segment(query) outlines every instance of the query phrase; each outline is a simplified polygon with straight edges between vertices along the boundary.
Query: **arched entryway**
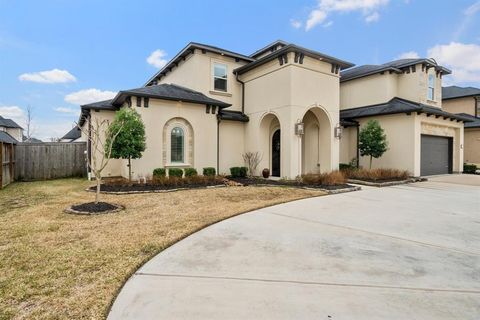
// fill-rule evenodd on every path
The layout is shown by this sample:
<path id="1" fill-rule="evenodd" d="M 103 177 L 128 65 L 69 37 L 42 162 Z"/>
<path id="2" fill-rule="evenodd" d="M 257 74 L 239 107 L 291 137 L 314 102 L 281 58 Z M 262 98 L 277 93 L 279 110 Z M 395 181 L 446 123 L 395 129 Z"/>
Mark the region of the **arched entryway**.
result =
<path id="1" fill-rule="evenodd" d="M 331 170 L 332 166 L 331 152 L 332 136 L 332 130 L 331 123 L 326 111 L 319 107 L 312 107 L 304 115 L 302 121 L 304 125 L 304 133 L 302 137 L 302 174 L 327 172 Z"/>
<path id="2" fill-rule="evenodd" d="M 260 125 L 259 146 L 263 158 L 261 165 L 265 168 L 269 168 L 271 176 L 281 177 L 282 172 L 282 151 L 281 153 L 282 145 L 282 139 L 281 137 L 282 133 L 278 117 L 272 113 L 268 113 L 261 118 Z"/>
<path id="3" fill-rule="evenodd" d="M 278 129 L 273 133 L 271 141 L 272 164 L 271 175 L 276 177 L 280 177 L 281 154 L 281 140 L 280 129 Z"/>

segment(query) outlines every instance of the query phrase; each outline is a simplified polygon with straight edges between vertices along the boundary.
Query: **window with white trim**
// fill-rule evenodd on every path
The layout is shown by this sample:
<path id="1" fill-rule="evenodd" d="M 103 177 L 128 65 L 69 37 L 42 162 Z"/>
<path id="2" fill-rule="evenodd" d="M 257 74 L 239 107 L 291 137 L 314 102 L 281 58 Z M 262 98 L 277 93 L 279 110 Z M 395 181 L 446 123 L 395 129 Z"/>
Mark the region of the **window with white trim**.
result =
<path id="1" fill-rule="evenodd" d="M 227 92 L 227 65 L 218 63 L 214 63 L 213 74 L 214 86 L 214 90 L 216 91 L 220 91 Z"/>
<path id="2" fill-rule="evenodd" d="M 429 74 L 428 77 L 428 100 L 432 100 L 433 101 L 435 97 L 435 91 L 434 93 L 435 87 L 435 77 L 433 74 Z"/>
<path id="3" fill-rule="evenodd" d="M 171 159 L 170 159 L 172 163 L 183 163 L 184 161 L 184 131 L 182 128 L 178 127 L 174 127 L 171 132 L 171 141 L 170 139 L 171 147 Z"/>

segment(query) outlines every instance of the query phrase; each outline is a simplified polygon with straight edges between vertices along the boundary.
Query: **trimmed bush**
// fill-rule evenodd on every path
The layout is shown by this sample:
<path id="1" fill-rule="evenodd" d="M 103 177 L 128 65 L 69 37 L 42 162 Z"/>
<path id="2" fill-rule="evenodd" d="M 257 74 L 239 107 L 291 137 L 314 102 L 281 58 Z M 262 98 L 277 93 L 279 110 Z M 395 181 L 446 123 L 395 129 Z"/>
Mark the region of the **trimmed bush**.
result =
<path id="1" fill-rule="evenodd" d="M 187 168 L 183 171 L 185 172 L 185 177 L 190 177 L 197 176 L 198 174 L 196 169 L 194 168 Z"/>
<path id="2" fill-rule="evenodd" d="M 206 176 L 214 176 L 216 175 L 216 171 L 215 168 L 211 167 L 206 167 L 204 168 L 203 169 L 203 175 Z"/>
<path id="3" fill-rule="evenodd" d="M 168 170 L 169 174 L 169 177 L 175 177 L 182 178 L 183 174 L 183 170 L 178 168 L 172 168 Z"/>
<path id="4" fill-rule="evenodd" d="M 153 170 L 153 177 L 164 177 L 166 176 L 166 172 L 165 168 L 157 168 Z"/>
<path id="5" fill-rule="evenodd" d="M 248 171 L 247 167 L 234 167 L 230 168 L 231 177 L 236 178 L 243 178 L 247 176 L 247 171 Z"/>
<path id="6" fill-rule="evenodd" d="M 344 173 L 340 171 L 331 171 L 333 172 L 318 174 L 309 174 L 302 176 L 302 182 L 309 185 L 320 185 L 327 186 L 338 185 L 342 185 L 346 184 L 347 180 Z"/>
<path id="7" fill-rule="evenodd" d="M 477 167 L 476 165 L 472 164 L 467 164 L 465 163 L 463 167 L 463 173 L 474 174 L 476 173 Z"/>

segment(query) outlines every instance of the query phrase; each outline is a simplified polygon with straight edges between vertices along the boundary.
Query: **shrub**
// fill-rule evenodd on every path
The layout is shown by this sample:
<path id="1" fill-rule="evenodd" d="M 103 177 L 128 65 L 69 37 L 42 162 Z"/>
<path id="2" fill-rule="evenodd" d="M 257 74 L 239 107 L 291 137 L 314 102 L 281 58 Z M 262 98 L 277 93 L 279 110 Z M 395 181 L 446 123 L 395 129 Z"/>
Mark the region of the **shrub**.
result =
<path id="1" fill-rule="evenodd" d="M 183 170 L 178 168 L 172 168 L 168 170 L 169 174 L 169 177 L 175 177 L 182 178 L 183 174 Z"/>
<path id="2" fill-rule="evenodd" d="M 194 168 L 187 168 L 183 171 L 185 172 L 185 177 L 189 177 L 196 176 L 198 175 L 197 170 Z"/>
<path id="3" fill-rule="evenodd" d="M 216 175 L 216 171 L 215 168 L 211 167 L 206 167 L 204 168 L 203 169 L 203 175 L 206 176 L 214 176 Z"/>
<path id="4" fill-rule="evenodd" d="M 350 170 L 355 168 L 352 164 L 340 163 L 339 166 L 339 170 L 342 171 Z"/>
<path id="5" fill-rule="evenodd" d="M 467 164 L 465 163 L 463 167 L 463 173 L 474 174 L 476 173 L 477 167 L 476 165 L 472 164 Z"/>
<path id="6" fill-rule="evenodd" d="M 410 176 L 409 172 L 405 170 L 389 169 L 377 168 L 379 169 L 362 169 L 348 170 L 346 173 L 347 177 L 352 179 L 373 181 L 402 180 L 408 179 Z"/>
<path id="7" fill-rule="evenodd" d="M 336 170 L 338 171 L 333 171 L 328 173 L 314 174 L 307 174 L 302 177 L 302 182 L 308 185 L 325 185 L 323 186 L 342 185 L 347 183 L 346 178 L 343 172 Z"/>
<path id="8" fill-rule="evenodd" d="M 234 167 L 230 168 L 231 177 L 236 178 L 243 178 L 247 176 L 247 167 Z"/>
<path id="9" fill-rule="evenodd" d="M 164 177 L 166 176 L 166 172 L 165 168 L 157 168 L 153 170 L 153 177 Z"/>

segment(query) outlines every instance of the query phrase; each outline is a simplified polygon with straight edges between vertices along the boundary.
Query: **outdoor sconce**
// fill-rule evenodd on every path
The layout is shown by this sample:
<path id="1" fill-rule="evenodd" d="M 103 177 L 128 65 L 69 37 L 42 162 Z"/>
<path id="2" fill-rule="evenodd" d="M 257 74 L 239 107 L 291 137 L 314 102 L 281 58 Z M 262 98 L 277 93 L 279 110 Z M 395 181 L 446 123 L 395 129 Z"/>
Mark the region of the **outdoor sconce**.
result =
<path id="1" fill-rule="evenodd" d="M 304 133 L 304 123 L 300 122 L 297 122 L 295 125 L 295 134 L 299 136 L 303 135 Z"/>
<path id="2" fill-rule="evenodd" d="M 342 135 L 342 126 L 341 128 L 340 124 L 339 125 L 338 123 L 334 129 L 334 134 L 335 138 L 339 138 L 340 139 Z"/>

